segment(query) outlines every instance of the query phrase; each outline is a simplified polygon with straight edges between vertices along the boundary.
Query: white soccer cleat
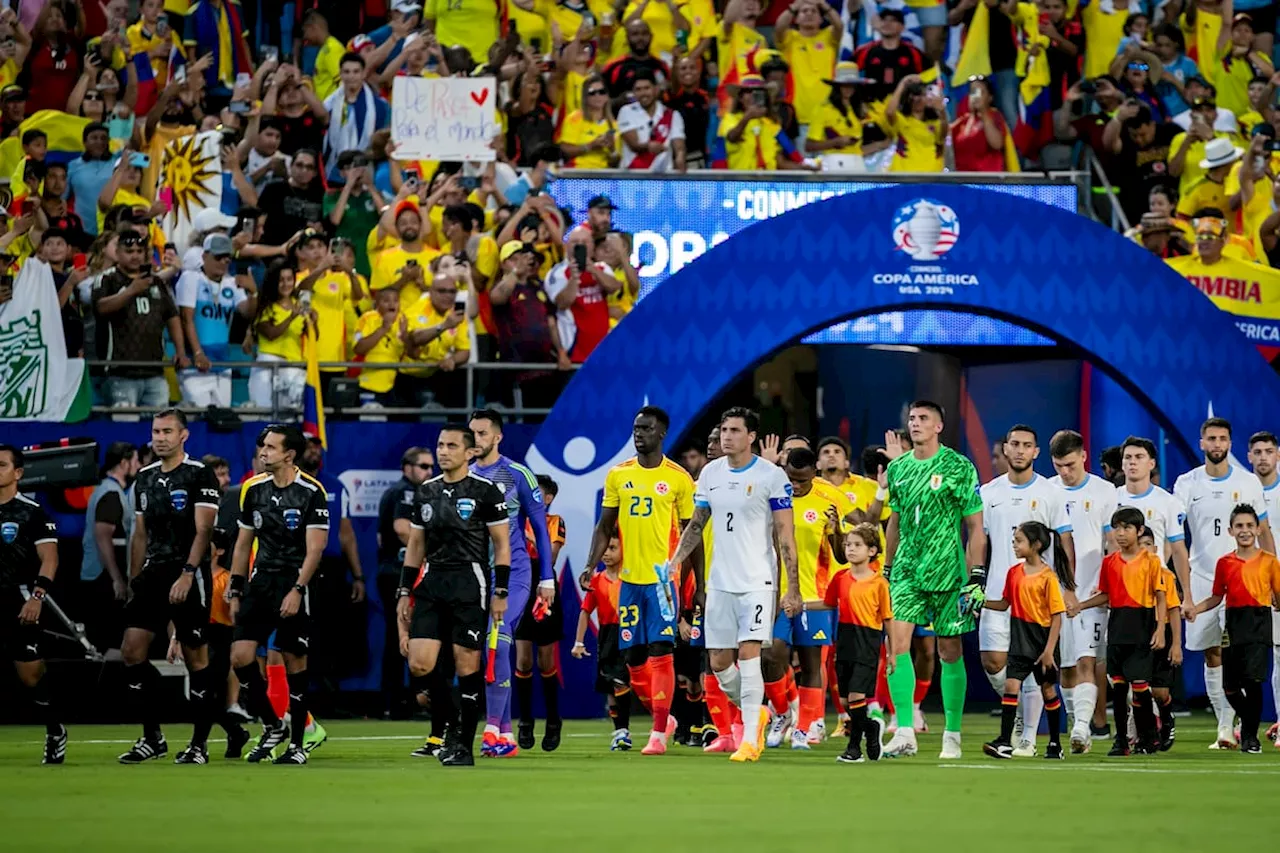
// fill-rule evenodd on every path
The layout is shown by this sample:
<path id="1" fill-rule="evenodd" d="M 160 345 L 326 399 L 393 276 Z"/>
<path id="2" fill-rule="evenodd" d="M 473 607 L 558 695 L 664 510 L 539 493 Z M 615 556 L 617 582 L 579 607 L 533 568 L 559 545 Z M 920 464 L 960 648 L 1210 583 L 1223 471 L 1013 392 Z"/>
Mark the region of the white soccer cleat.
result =
<path id="1" fill-rule="evenodd" d="M 794 722 L 790 710 L 780 714 L 773 715 L 770 724 L 766 739 L 766 748 L 779 748 L 791 734 L 794 728 Z"/>
<path id="2" fill-rule="evenodd" d="M 957 732 L 944 731 L 942 739 L 942 748 L 939 755 L 939 759 L 944 760 L 957 760 L 962 758 L 961 738 L 961 734 Z"/>
<path id="3" fill-rule="evenodd" d="M 917 707 L 913 709 L 913 724 L 914 730 L 918 733 L 926 733 L 929 731 L 927 722 L 920 708 Z"/>
<path id="4" fill-rule="evenodd" d="M 894 758 L 915 756 L 919 751 L 914 730 L 898 728 L 883 751 L 883 756 Z"/>
<path id="5" fill-rule="evenodd" d="M 1072 754 L 1087 754 L 1091 748 L 1091 737 L 1087 723 L 1079 722 L 1072 729 L 1070 737 L 1070 749 Z"/>
<path id="6" fill-rule="evenodd" d="M 808 735 L 800 729 L 796 728 L 791 731 L 790 736 L 790 745 L 792 750 L 810 750 L 810 741 Z"/>
<path id="7" fill-rule="evenodd" d="M 1223 727 L 1219 726 L 1216 741 L 1210 745 L 1209 749 L 1226 750 L 1233 750 L 1237 749 L 1239 745 L 1238 738 L 1234 730 L 1231 726 Z"/>
<path id="8" fill-rule="evenodd" d="M 1035 742 L 1030 740 L 1023 740 L 1014 748 L 1012 753 L 1014 757 L 1035 757 L 1037 753 Z"/>
<path id="9" fill-rule="evenodd" d="M 817 745 L 823 742 L 827 736 L 824 720 L 819 719 L 812 722 L 806 734 L 806 740 L 809 745 Z"/>

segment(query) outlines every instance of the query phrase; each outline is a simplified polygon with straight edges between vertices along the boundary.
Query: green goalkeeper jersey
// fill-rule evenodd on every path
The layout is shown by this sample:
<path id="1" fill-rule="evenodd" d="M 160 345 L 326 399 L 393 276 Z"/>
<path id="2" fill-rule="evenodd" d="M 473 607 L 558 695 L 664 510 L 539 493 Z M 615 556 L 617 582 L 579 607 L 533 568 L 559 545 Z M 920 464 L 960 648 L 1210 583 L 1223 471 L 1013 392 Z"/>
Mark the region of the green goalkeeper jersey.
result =
<path id="1" fill-rule="evenodd" d="M 909 581 L 922 591 L 951 591 L 963 585 L 968 574 L 961 535 L 962 518 L 982 510 L 976 468 L 967 458 L 944 445 L 929 459 L 919 459 L 911 452 L 892 460 L 887 469 L 890 508 L 899 515 L 899 543 L 890 569 L 893 582 Z"/>

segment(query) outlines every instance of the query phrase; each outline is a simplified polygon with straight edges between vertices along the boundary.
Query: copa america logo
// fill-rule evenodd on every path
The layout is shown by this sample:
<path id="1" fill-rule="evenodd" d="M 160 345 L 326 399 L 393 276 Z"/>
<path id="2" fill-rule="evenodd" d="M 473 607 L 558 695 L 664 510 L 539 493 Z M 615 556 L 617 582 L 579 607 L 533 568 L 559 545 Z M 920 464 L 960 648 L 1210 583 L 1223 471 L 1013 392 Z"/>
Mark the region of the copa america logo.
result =
<path id="1" fill-rule="evenodd" d="M 908 203 L 896 211 L 892 224 L 892 232 L 896 249 L 903 252 L 916 261 L 935 261 L 954 247 L 959 235 L 959 223 L 957 215 L 951 208 L 935 200 L 920 198 Z"/>

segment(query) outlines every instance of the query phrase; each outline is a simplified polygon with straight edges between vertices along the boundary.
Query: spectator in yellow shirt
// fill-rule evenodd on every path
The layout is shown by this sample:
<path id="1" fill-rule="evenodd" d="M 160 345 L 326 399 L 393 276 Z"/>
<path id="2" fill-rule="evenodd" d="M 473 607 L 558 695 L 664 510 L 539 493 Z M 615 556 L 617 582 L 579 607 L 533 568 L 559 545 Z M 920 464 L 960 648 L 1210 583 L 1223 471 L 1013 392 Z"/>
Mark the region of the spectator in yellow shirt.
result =
<path id="1" fill-rule="evenodd" d="M 793 101 L 803 137 L 807 135 L 807 127 L 817 120 L 817 115 L 828 98 L 829 90 L 827 82 L 835 69 L 842 27 L 840 16 L 823 0 L 798 0 L 778 17 L 775 29 L 775 39 L 790 68 L 794 85 Z"/>
<path id="2" fill-rule="evenodd" d="M 322 102 L 339 87 L 340 81 L 340 62 L 345 50 L 344 45 L 330 34 L 328 21 L 322 13 L 316 9 L 311 9 L 304 15 L 302 23 L 302 37 L 305 45 L 319 48 L 315 61 L 315 68 L 312 78 L 314 90 L 317 98 Z"/>
<path id="3" fill-rule="evenodd" d="M 353 333 L 360 313 L 360 302 L 366 302 L 365 285 L 354 271 L 354 251 L 349 242 L 342 239 L 334 239 L 311 271 L 305 274 L 299 272 L 298 291 L 312 293 L 310 298 L 318 335 L 318 358 L 325 391 L 331 381 L 344 375 L 345 367 L 326 367 L 326 363 L 348 361 L 347 344 Z M 308 237 L 303 240 L 308 242 L 314 238 Z M 317 236 L 323 242 L 323 234 Z"/>
<path id="4" fill-rule="evenodd" d="M 477 64 L 487 62 L 489 49 L 498 39 L 498 5 L 496 0 L 428 0 L 423 11 L 424 23 L 429 32 L 433 32 L 441 45 L 463 45 Z"/>
<path id="5" fill-rule="evenodd" d="M 163 203 L 158 201 L 154 203 L 140 194 L 140 190 L 145 162 L 149 162 L 148 155 L 138 152 L 134 152 L 120 158 L 110 179 L 101 191 L 97 200 L 98 231 L 102 234 L 107 210 L 120 205 L 149 210 L 149 216 L 155 217 L 165 211 Z"/>
<path id="6" fill-rule="evenodd" d="M 457 369 L 469 360 L 471 347 L 466 315 L 466 296 L 460 296 L 458 284 L 454 275 L 442 272 L 436 275 L 427 294 L 405 310 L 408 331 L 405 340 L 406 360 L 426 362 L 430 367 L 403 370 L 397 380 L 397 396 L 408 405 L 422 406 L 432 402 L 448 407 L 461 407 L 465 402 L 465 373 Z"/>
<path id="7" fill-rule="evenodd" d="M 1205 145 L 1217 137 L 1227 137 L 1226 133 L 1215 130 L 1214 124 L 1218 113 L 1216 102 L 1210 97 L 1196 97 L 1191 100 L 1190 121 L 1189 129 L 1172 138 L 1169 149 L 1168 170 L 1170 175 L 1179 179 L 1178 193 L 1184 197 L 1203 176 L 1203 171 L 1199 165 L 1205 154 Z"/>
<path id="8" fill-rule="evenodd" d="M 607 88 L 601 74 L 593 73 L 582 84 L 582 108 L 567 115 L 557 130 L 556 141 L 560 143 L 564 156 L 564 164 L 569 167 L 602 169 L 616 167 L 620 156 L 617 130 L 610 107 Z"/>
<path id="9" fill-rule="evenodd" d="M 890 144 L 873 124 L 865 127 L 874 129 L 881 138 L 869 145 L 864 136 L 864 111 L 860 89 L 871 83 L 853 62 L 840 62 L 837 67 L 833 78 L 825 81 L 829 88 L 828 99 L 820 104 L 813 121 L 808 128 L 806 147 L 808 152 L 821 155 L 822 170 L 832 172 L 865 172 L 866 168 L 863 158 L 865 154 L 882 150 Z"/>
<path id="10" fill-rule="evenodd" d="M 1225 138 L 1214 138 L 1205 145 L 1205 158 L 1198 163 L 1204 176 L 1198 181 L 1180 198 L 1177 208 L 1178 214 L 1189 218 L 1195 211 L 1205 208 L 1227 210 L 1229 206 L 1225 186 L 1225 182 L 1232 165 L 1243 156 L 1243 149 L 1234 146 L 1230 140 Z"/>
<path id="11" fill-rule="evenodd" d="M 723 146 L 725 167 L 731 171 L 804 169 L 803 161 L 775 117 L 769 91 L 762 78 L 754 74 L 747 74 L 736 87 L 733 111 L 722 117 L 720 130 Z"/>
<path id="12" fill-rule="evenodd" d="M 724 13 L 720 31 L 717 36 L 718 41 L 717 54 L 721 81 L 732 81 L 735 77 L 740 80 L 755 71 L 754 63 L 749 58 L 761 50 L 769 49 L 767 40 L 756 28 L 757 20 L 762 10 L 761 0 L 729 0 Z"/>
<path id="13" fill-rule="evenodd" d="M 126 30 L 130 50 L 133 56 L 144 52 L 148 54 L 155 79 L 162 81 L 167 80 L 170 53 L 175 47 L 181 54 L 182 46 L 180 37 L 170 26 L 169 18 L 162 14 L 164 10 L 163 0 L 143 0 L 140 6 L 140 19 Z"/>
<path id="14" fill-rule="evenodd" d="M 940 96 L 929 92 L 918 75 L 912 74 L 903 78 L 886 104 L 885 115 L 896 136 L 896 149 L 888 171 L 895 172 L 943 172 L 943 149 L 949 127 L 945 119 L 945 106 Z"/>
<path id="15" fill-rule="evenodd" d="M 257 362 L 303 362 L 303 344 L 308 322 L 315 323 L 315 313 L 297 297 L 295 272 L 285 260 L 273 262 L 266 272 L 259 297 L 258 311 L 252 323 L 252 335 L 257 341 Z M 255 367 L 250 372 L 249 390 L 251 402 L 258 407 L 301 411 L 306 378 L 305 368 L 297 367 L 280 368 L 274 371 L 267 367 Z"/>
<path id="16" fill-rule="evenodd" d="M 372 273 L 370 285 L 374 292 L 390 287 L 401 291 L 401 304 L 411 305 L 421 297 L 424 287 L 424 271 L 441 252 L 424 244 L 423 221 L 419 207 L 407 198 L 411 191 L 411 185 L 405 184 L 397 195 L 395 202 L 383 214 L 376 231 L 380 237 L 386 233 L 398 240 L 398 245 L 383 249 L 371 258 Z"/>
<path id="17" fill-rule="evenodd" d="M 1229 221 L 1232 232 L 1244 237 L 1254 244 L 1255 254 L 1261 259 L 1265 253 L 1261 238 L 1261 225 L 1272 212 L 1271 187 L 1280 170 L 1280 155 L 1267 150 L 1267 145 L 1276 138 L 1276 131 L 1268 122 L 1255 127 L 1249 150 L 1240 161 L 1232 166 L 1225 182 L 1224 189 L 1229 201 L 1230 214 Z"/>
<path id="18" fill-rule="evenodd" d="M 403 360 L 404 340 L 408 333 L 407 317 L 400 312 L 400 294 L 393 287 L 377 292 L 374 309 L 365 313 L 360 317 L 355 330 L 353 353 L 356 358 L 363 359 L 366 365 L 399 363 Z M 374 369 L 363 367 L 357 383 L 364 393 L 372 396 L 367 400 L 362 393 L 362 404 L 368 405 L 371 401 L 383 406 L 395 406 L 394 387 L 397 375 L 395 369 Z"/>

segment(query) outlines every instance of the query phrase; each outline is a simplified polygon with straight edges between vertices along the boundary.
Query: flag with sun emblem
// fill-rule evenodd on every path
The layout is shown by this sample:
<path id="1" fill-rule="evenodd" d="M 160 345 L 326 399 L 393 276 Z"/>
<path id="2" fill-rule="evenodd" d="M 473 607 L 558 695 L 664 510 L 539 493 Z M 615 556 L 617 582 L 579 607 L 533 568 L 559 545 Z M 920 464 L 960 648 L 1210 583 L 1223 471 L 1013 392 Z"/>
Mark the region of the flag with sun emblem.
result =
<path id="1" fill-rule="evenodd" d="M 164 150 L 159 183 L 161 189 L 169 189 L 172 193 L 172 206 L 164 220 L 164 230 L 177 247 L 180 255 L 187 250 L 195 216 L 206 208 L 218 209 L 221 203 L 222 187 L 222 174 L 220 160 L 220 133 L 215 130 L 174 139 Z"/>

